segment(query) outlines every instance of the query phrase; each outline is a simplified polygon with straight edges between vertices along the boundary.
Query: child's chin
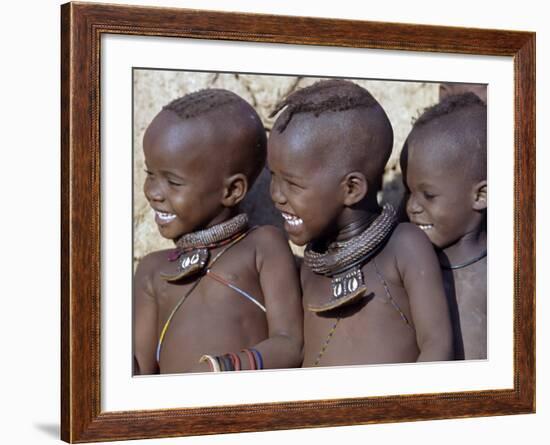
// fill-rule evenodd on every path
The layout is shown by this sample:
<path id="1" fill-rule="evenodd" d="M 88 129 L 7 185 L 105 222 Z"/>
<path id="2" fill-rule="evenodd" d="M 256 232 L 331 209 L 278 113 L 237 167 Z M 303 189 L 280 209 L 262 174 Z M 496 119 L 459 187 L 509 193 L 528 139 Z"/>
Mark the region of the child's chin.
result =
<path id="1" fill-rule="evenodd" d="M 290 241 L 297 246 L 302 247 L 308 244 L 310 241 L 309 239 L 305 239 L 305 237 L 292 235 L 288 231 L 287 234 L 289 238 Z"/>
<path id="2" fill-rule="evenodd" d="M 162 226 L 158 225 L 158 231 L 161 237 L 170 240 L 175 240 L 179 238 L 182 234 L 170 229 L 166 226 Z"/>
<path id="3" fill-rule="evenodd" d="M 423 229 L 423 232 L 427 237 L 434 247 L 434 248 L 441 249 L 441 244 L 440 240 L 437 239 L 437 236 L 434 236 L 434 233 L 430 233 L 430 231 L 424 231 Z"/>
<path id="4" fill-rule="evenodd" d="M 290 237 L 290 241 L 292 241 L 292 243 L 299 247 L 303 247 L 307 245 L 310 242 L 308 241 L 295 240 L 291 238 Z"/>
<path id="5" fill-rule="evenodd" d="M 160 233 L 160 234 L 162 238 L 170 241 L 174 241 L 174 242 L 179 238 L 178 236 L 170 235 L 166 235 L 161 232 Z"/>

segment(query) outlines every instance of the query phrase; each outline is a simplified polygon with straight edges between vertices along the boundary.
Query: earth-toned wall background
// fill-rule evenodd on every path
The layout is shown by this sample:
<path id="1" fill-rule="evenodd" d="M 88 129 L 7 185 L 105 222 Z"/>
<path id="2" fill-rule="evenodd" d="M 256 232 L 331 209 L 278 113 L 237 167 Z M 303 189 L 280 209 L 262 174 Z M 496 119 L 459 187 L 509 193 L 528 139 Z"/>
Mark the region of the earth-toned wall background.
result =
<path id="1" fill-rule="evenodd" d="M 320 79 L 307 77 L 250 75 L 227 73 L 208 73 L 136 69 L 133 76 L 134 98 L 134 221 L 134 265 L 146 254 L 152 251 L 172 247 L 174 243 L 161 237 L 158 233 L 152 212 L 144 196 L 142 189 L 145 178 L 142 142 L 144 132 L 150 122 L 165 104 L 178 97 L 205 88 L 222 88 L 230 90 L 247 100 L 258 112 L 267 130 L 271 129 L 274 119 L 268 117 L 276 103 L 290 93 L 313 83 Z M 415 118 L 427 107 L 437 102 L 439 98 L 439 83 L 363 80 L 351 79 L 356 83 L 366 88 L 380 103 L 388 115 L 394 130 L 394 143 L 392 156 L 386 167 L 384 178 L 384 188 L 380 197 L 381 202 L 389 201 L 395 205 L 399 203 L 402 193 L 401 176 L 399 166 L 399 153 Z M 243 208 L 252 215 L 252 223 L 261 224 L 270 223 L 282 226 L 282 218 L 274 209 L 269 198 L 269 173 L 265 169 L 250 192 Z M 292 246 L 295 253 L 300 254 L 301 249 Z"/>

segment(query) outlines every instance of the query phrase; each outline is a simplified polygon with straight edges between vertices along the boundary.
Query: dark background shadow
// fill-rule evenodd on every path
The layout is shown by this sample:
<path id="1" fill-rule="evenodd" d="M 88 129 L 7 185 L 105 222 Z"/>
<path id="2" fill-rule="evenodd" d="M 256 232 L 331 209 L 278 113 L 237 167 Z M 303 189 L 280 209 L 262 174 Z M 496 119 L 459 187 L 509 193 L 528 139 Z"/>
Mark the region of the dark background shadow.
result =
<path id="1" fill-rule="evenodd" d="M 36 430 L 40 431 L 46 435 L 53 438 L 58 439 L 60 438 L 60 426 L 59 424 L 49 423 L 35 423 L 33 425 Z"/>

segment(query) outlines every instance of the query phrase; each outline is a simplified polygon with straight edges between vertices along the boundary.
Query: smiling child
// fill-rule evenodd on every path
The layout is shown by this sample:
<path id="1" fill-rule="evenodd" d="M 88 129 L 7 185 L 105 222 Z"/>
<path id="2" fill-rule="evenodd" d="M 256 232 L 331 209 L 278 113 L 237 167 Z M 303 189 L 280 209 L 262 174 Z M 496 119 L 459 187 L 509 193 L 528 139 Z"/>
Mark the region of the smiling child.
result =
<path id="1" fill-rule="evenodd" d="M 302 358 L 302 314 L 299 283 L 292 255 L 285 237 L 278 229 L 268 226 L 249 229 L 246 214 L 239 213 L 238 206 L 263 167 L 266 155 L 266 134 L 259 117 L 250 105 L 234 93 L 219 89 L 209 89 L 190 94 L 169 103 L 151 122 L 144 135 L 143 144 L 147 176 L 144 186 L 145 195 L 154 212 L 160 235 L 175 242 L 176 249 L 153 252 L 142 259 L 136 271 L 134 285 L 134 365 L 136 374 L 173 373 L 292 367 L 300 366 Z"/>
<path id="2" fill-rule="evenodd" d="M 393 131 L 386 113 L 368 91 L 351 82 L 340 80 L 320 81 L 292 94 L 277 106 L 275 113 L 282 112 L 276 121 L 268 142 L 268 164 L 272 174 L 271 192 L 273 201 L 285 219 L 285 228 L 291 240 L 297 245 L 307 245 L 301 270 L 304 309 L 304 366 L 321 366 L 447 360 L 453 357 L 451 324 L 437 257 L 429 241 L 418 227 L 409 223 L 397 224 L 394 210 L 388 204 L 381 210 L 377 201 L 385 165 L 391 153 L 393 142 Z"/>
<path id="3" fill-rule="evenodd" d="M 483 359 L 487 358 L 486 307 L 486 269 L 487 265 L 486 228 L 487 192 L 486 167 L 486 140 L 487 112 L 485 103 L 472 93 L 447 97 L 438 104 L 426 110 L 415 123 L 407 139 L 401 155 L 401 165 L 409 195 L 407 203 L 407 213 L 410 221 L 420 227 L 436 247 L 443 272 L 444 283 L 452 316 L 456 359 Z"/>

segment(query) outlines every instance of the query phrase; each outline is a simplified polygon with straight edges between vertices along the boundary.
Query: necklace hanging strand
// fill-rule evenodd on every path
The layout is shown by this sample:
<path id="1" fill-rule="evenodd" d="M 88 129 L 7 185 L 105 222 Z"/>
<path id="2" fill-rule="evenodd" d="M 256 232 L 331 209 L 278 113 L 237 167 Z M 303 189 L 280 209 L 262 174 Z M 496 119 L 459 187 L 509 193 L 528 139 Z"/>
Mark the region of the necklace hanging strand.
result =
<path id="1" fill-rule="evenodd" d="M 448 270 L 455 270 L 464 268 L 477 262 L 481 260 L 487 256 L 487 250 L 484 250 L 480 255 L 472 259 L 460 264 L 456 265 L 441 265 L 442 268 Z"/>

